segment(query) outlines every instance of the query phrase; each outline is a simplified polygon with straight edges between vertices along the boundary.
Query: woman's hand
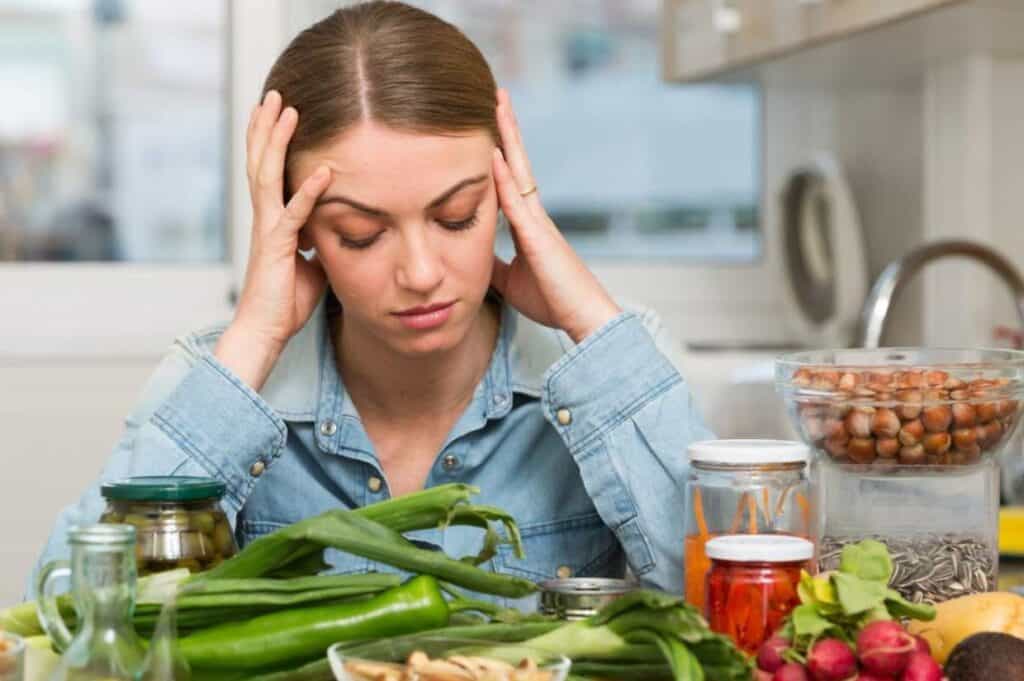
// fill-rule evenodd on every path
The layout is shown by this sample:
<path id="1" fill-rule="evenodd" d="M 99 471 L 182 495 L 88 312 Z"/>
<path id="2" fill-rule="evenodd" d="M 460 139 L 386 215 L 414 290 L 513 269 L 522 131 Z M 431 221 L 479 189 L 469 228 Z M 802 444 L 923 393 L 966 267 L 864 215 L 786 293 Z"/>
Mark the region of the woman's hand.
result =
<path id="1" fill-rule="evenodd" d="M 515 117 L 506 91 L 498 90 L 497 118 L 505 154 L 495 148 L 493 167 L 500 205 L 510 223 L 516 254 L 509 264 L 495 257 L 492 284 L 512 306 L 534 321 L 563 330 L 578 343 L 620 313 L 620 309 L 574 251 L 545 211 L 539 197 Z"/>
<path id="2" fill-rule="evenodd" d="M 252 112 L 247 132 L 247 173 L 254 214 L 250 252 L 244 283 L 234 319 L 217 344 L 215 355 L 255 389 L 260 388 L 287 342 L 308 320 L 325 290 L 326 276 L 316 259 L 308 261 L 298 252 L 300 231 L 308 219 L 318 198 L 330 183 L 330 171 L 323 166 L 305 180 L 286 206 L 283 199 L 285 162 L 287 147 L 297 125 L 298 113 L 291 106 L 282 110 L 282 101 L 279 93 L 272 90 Z"/>

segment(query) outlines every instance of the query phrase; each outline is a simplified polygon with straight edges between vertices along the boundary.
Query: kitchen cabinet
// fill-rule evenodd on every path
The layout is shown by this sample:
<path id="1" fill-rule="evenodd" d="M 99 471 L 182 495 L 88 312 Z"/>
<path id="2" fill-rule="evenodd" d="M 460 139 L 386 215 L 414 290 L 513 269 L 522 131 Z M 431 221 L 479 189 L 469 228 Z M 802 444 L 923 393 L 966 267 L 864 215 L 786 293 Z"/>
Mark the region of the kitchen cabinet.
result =
<path id="1" fill-rule="evenodd" d="M 986 0 L 664 0 L 662 31 L 663 75 L 666 80 L 681 82 L 702 80 L 740 73 L 746 68 L 802 50 L 846 38 L 869 30 L 891 25 L 945 8 L 961 5 L 972 5 L 996 8 L 1002 5 L 1009 7 L 1018 2 Z"/>

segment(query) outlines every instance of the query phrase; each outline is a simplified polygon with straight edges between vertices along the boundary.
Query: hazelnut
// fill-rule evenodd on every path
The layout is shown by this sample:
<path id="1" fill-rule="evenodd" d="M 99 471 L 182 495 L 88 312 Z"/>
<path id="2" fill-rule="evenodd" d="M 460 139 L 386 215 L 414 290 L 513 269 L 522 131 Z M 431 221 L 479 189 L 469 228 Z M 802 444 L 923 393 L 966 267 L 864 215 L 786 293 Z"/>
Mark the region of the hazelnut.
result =
<path id="1" fill-rule="evenodd" d="M 919 444 L 915 445 L 902 447 L 899 453 L 899 459 L 900 463 L 908 465 L 916 465 L 926 463 L 926 454 L 923 446 Z"/>
<path id="2" fill-rule="evenodd" d="M 964 463 L 969 464 L 977 462 L 980 458 L 981 454 L 981 449 L 977 444 L 972 447 L 958 452 L 963 455 Z"/>
<path id="3" fill-rule="evenodd" d="M 994 420 L 989 423 L 984 425 L 984 440 L 979 439 L 979 444 L 986 449 L 994 448 L 999 442 L 1003 434 L 1003 427 L 1001 421 Z"/>
<path id="4" fill-rule="evenodd" d="M 857 407 L 848 414 L 844 422 L 847 430 L 852 438 L 867 438 L 871 436 L 871 431 L 874 409 L 872 408 Z"/>
<path id="5" fill-rule="evenodd" d="M 806 387 L 811 385 L 813 377 L 812 373 L 809 369 L 801 368 L 794 373 L 791 380 L 794 385 L 802 387 Z"/>
<path id="6" fill-rule="evenodd" d="M 985 424 L 994 420 L 998 415 L 998 408 L 997 403 L 991 402 L 984 402 L 976 405 L 976 417 L 978 423 Z"/>
<path id="7" fill-rule="evenodd" d="M 893 410 L 888 408 L 878 408 L 874 414 L 871 423 L 871 432 L 876 435 L 882 438 L 895 438 L 898 434 L 901 427 L 901 423 L 899 418 Z"/>
<path id="8" fill-rule="evenodd" d="M 952 405 L 952 416 L 955 427 L 960 428 L 967 428 L 975 425 L 977 418 L 976 410 L 973 405 L 962 403 L 957 403 Z"/>
<path id="9" fill-rule="evenodd" d="M 847 448 L 847 456 L 854 462 L 860 464 L 866 464 L 870 463 L 876 458 L 875 443 L 873 438 L 868 437 L 866 438 L 857 437 L 850 439 Z"/>
<path id="10" fill-rule="evenodd" d="M 857 387 L 857 377 L 852 373 L 845 373 L 839 378 L 838 386 L 841 391 L 851 392 Z"/>
<path id="11" fill-rule="evenodd" d="M 926 407 L 921 414 L 921 421 L 927 431 L 935 433 L 947 431 L 952 421 L 952 411 L 950 407 L 946 405 Z"/>
<path id="12" fill-rule="evenodd" d="M 905 446 L 910 446 L 917 445 L 921 440 L 924 435 L 925 430 L 923 424 L 918 418 L 904 423 L 898 435 L 900 442 Z"/>
<path id="13" fill-rule="evenodd" d="M 946 371 L 932 370 L 925 373 L 924 379 L 926 384 L 930 386 L 942 386 L 949 379 L 949 375 Z"/>
<path id="14" fill-rule="evenodd" d="M 950 449 L 952 442 L 951 435 L 947 432 L 934 432 L 926 434 L 922 442 L 922 444 L 926 452 L 933 455 L 941 455 L 946 453 Z"/>
<path id="15" fill-rule="evenodd" d="M 824 447 L 827 452 L 834 458 L 841 459 L 846 458 L 847 454 L 847 443 L 849 442 L 849 438 L 843 439 L 829 438 L 825 440 Z"/>
<path id="16" fill-rule="evenodd" d="M 953 446 L 958 450 L 966 450 L 976 445 L 978 439 L 978 435 L 975 428 L 966 427 L 955 429 L 952 433 Z"/>
<path id="17" fill-rule="evenodd" d="M 898 455 L 901 445 L 898 439 L 894 437 L 888 438 L 884 438 L 880 437 L 876 442 L 876 452 L 879 458 L 893 459 Z"/>
<path id="18" fill-rule="evenodd" d="M 918 418 L 922 410 L 923 395 L 921 391 L 917 390 L 904 390 L 896 392 L 896 399 L 903 403 L 898 406 L 896 410 L 899 417 L 904 420 L 912 420 Z"/>
<path id="19" fill-rule="evenodd" d="M 951 391 L 964 389 L 967 385 L 964 381 L 956 378 L 950 378 L 943 384 L 943 388 Z"/>
<path id="20" fill-rule="evenodd" d="M 1005 400 L 999 402 L 997 406 L 997 413 L 1000 418 L 1010 418 L 1016 413 L 1018 406 L 1018 402 L 1011 400 Z"/>
<path id="21" fill-rule="evenodd" d="M 961 389 L 950 390 L 950 399 L 958 401 L 967 401 L 970 397 L 968 391 Z"/>
<path id="22" fill-rule="evenodd" d="M 848 441 L 850 436 L 842 420 L 834 419 L 826 419 L 823 424 L 824 434 L 826 438 L 844 442 Z"/>

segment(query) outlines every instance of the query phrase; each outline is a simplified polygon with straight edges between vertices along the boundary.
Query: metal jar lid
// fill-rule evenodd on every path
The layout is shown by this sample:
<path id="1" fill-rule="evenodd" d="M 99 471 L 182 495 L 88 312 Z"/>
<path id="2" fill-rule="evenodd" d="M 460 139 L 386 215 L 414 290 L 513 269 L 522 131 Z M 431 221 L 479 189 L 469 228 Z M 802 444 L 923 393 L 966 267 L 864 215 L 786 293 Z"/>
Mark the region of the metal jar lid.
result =
<path id="1" fill-rule="evenodd" d="M 565 620 L 577 620 L 584 619 L 593 615 L 606 605 L 625 594 L 638 588 L 636 583 L 622 579 L 600 578 L 568 578 L 543 581 L 539 585 L 541 589 L 540 600 L 540 612 L 553 615 Z"/>

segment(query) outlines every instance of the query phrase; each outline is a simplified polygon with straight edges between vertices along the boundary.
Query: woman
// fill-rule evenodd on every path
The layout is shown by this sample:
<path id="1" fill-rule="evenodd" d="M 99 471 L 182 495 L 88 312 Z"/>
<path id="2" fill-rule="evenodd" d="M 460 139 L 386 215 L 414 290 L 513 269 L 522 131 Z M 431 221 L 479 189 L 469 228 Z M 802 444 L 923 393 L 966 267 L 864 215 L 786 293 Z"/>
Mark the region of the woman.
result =
<path id="1" fill-rule="evenodd" d="M 241 543 L 330 508 L 359 506 L 441 483 L 460 481 L 481 486 L 481 501 L 511 510 L 521 524 L 527 559 L 500 552 L 492 567 L 536 579 L 577 575 L 621 576 L 627 566 L 647 584 L 678 592 L 683 587 L 681 518 L 686 443 L 706 435 L 681 376 L 666 356 L 675 350 L 652 315 L 622 310 L 575 254 L 544 211 L 510 104 L 477 48 L 456 28 L 425 12 L 394 2 L 373 2 L 338 11 L 300 34 L 275 62 L 247 130 L 248 175 L 254 210 L 250 261 L 236 314 L 231 324 L 180 339 L 151 380 L 100 480 L 136 475 L 192 474 L 218 477 L 229 486 L 223 503 Z M 70 524 L 96 520 L 102 507 L 97 484 L 61 516 L 44 554 L 47 560 L 65 552 L 63 535 Z M 456 527 L 417 534 L 455 556 L 474 553 L 479 534 Z M 507 216 L 517 250 L 510 264 L 493 256 L 499 209 Z M 339 573 L 373 569 L 366 559 L 329 552 L 327 558 Z"/>

